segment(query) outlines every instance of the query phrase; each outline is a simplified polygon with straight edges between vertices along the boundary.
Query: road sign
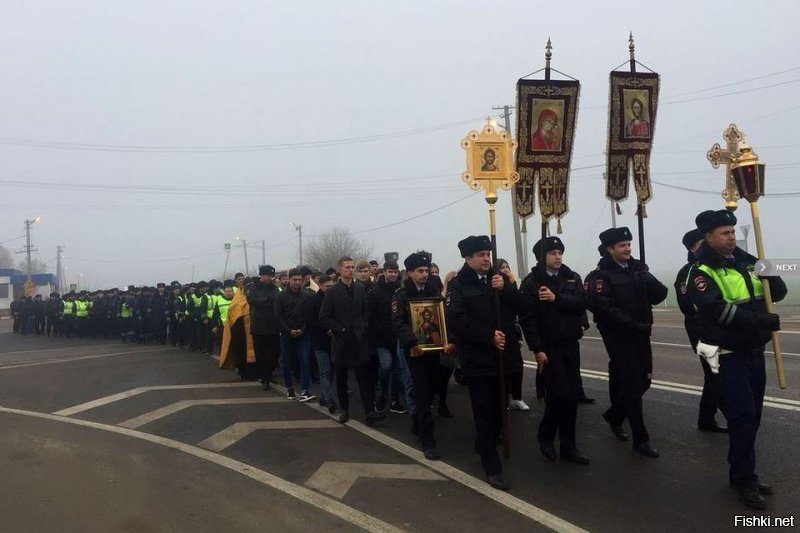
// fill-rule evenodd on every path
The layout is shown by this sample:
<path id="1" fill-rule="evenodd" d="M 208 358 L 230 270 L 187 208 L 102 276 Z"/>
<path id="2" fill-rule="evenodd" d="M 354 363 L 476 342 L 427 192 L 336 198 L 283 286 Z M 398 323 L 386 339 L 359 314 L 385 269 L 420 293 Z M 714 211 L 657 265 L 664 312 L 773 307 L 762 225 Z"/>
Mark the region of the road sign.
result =
<path id="1" fill-rule="evenodd" d="M 231 243 L 225 243 L 224 246 L 224 248 L 226 252 L 231 250 Z"/>

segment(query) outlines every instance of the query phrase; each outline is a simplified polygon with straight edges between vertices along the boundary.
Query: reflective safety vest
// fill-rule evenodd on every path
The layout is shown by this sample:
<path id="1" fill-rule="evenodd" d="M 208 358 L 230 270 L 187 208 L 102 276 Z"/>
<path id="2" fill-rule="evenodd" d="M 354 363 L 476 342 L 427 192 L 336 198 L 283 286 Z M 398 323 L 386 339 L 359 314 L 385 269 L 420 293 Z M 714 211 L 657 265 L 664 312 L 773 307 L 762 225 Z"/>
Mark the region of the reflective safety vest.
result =
<path id="1" fill-rule="evenodd" d="M 199 297 L 197 293 L 191 295 L 194 310 L 199 315 L 203 298 L 203 295 L 200 296 Z"/>
<path id="2" fill-rule="evenodd" d="M 228 300 L 222 296 L 218 296 L 216 299 L 216 304 L 219 311 L 221 321 L 223 325 L 227 325 L 228 311 L 232 300 Z"/>
<path id="3" fill-rule="evenodd" d="M 82 300 L 78 300 L 75 302 L 76 306 L 76 316 L 79 318 L 84 318 L 88 317 L 88 303 Z"/>
<path id="4" fill-rule="evenodd" d="M 214 295 L 207 294 L 206 296 L 208 301 L 207 306 L 207 311 L 206 315 L 210 320 L 213 316 L 214 312 L 214 308 L 218 300 L 222 297 Z"/>
<path id="5" fill-rule="evenodd" d="M 701 264 L 697 268 L 713 279 L 720 291 L 725 302 L 729 304 L 742 304 L 750 301 L 752 297 L 759 299 L 764 299 L 763 284 L 750 267 L 748 269 L 754 293 L 753 297 L 749 292 L 745 278 L 740 272 L 732 268 L 723 267 L 713 268 L 705 264 Z"/>
<path id="6" fill-rule="evenodd" d="M 131 318 L 133 315 L 133 310 L 128 303 L 123 303 L 122 305 L 121 303 L 120 313 L 120 317 L 123 318 Z"/>
<path id="7" fill-rule="evenodd" d="M 73 301 L 66 301 L 64 302 L 64 306 L 63 315 L 66 316 L 72 316 L 75 312 L 76 303 Z"/>

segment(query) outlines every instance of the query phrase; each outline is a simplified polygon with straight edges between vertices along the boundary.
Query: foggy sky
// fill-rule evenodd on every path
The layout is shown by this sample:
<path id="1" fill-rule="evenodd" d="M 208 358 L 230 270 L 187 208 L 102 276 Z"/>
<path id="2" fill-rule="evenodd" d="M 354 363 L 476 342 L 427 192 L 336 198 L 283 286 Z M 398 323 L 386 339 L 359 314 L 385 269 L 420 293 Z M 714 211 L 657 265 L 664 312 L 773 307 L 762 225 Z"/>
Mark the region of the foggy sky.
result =
<path id="1" fill-rule="evenodd" d="M 222 245 L 238 236 L 254 243 L 266 238 L 267 262 L 281 268 L 298 262 L 296 232 L 289 222 L 302 224 L 306 243 L 332 224 L 347 226 L 372 245 L 377 259 L 386 251 L 430 250 L 444 272 L 461 266 L 456 242 L 465 236 L 489 231 L 485 204 L 480 194 L 418 219 L 380 231 L 367 230 L 413 217 L 470 194 L 460 179 L 466 160 L 458 142 L 498 105 L 514 104 L 516 79 L 544 66 L 544 43 L 553 38 L 553 67 L 582 80 L 569 198 L 570 211 L 564 219 L 565 262 L 584 275 L 597 262 L 597 234 L 611 224 L 600 168 L 577 169 L 603 164 L 607 133 L 608 72 L 628 59 L 628 31 L 633 31 L 639 61 L 660 73 L 662 82 L 651 169 L 654 179 L 677 186 L 721 191 L 725 172 L 711 168 L 704 155 L 729 123 L 736 122 L 767 166 L 767 193 L 799 191 L 796 122 L 800 114 L 800 69 L 708 91 L 699 91 L 800 66 L 795 30 L 800 4 L 790 0 L 759 4 L 744 1 L 647 3 L 637 2 L 409 2 L 81 1 L 0 2 L 0 237 L 1 242 L 24 234 L 24 219 L 42 216 L 33 233 L 39 256 L 55 272 L 56 245 L 66 245 L 67 282 L 96 287 L 189 280 L 194 263 L 196 281 L 221 275 L 225 257 Z M 723 208 L 721 196 L 654 187 L 646 221 L 647 261 L 656 272 L 675 272 L 686 258 L 680 240 L 700 210 Z M 776 259 L 800 256 L 792 221 L 799 197 L 766 198 L 761 203 L 767 255 Z M 515 265 L 509 192 L 498 203 L 499 254 Z M 617 224 L 635 227 L 634 200 L 627 200 Z M 245 268 L 241 249 L 233 249 L 228 273 Z M 251 271 L 261 262 L 260 244 L 249 250 Z M 363 142 L 355 138 L 412 131 L 423 131 Z M 747 204 L 741 201 L 737 215 L 744 224 L 751 223 Z M 537 239 L 538 218 L 532 218 L 529 249 Z M 108 145 L 156 148 L 111 152 Z M 745 93 L 713 97 L 785 82 L 791 83 Z M 301 146 L 326 140 L 345 140 L 328 146 Z M 25 242 L 19 240 L 4 245 L 14 252 Z M 293 145 L 282 149 L 253 149 L 280 144 Z M 184 147 L 183 151 L 158 151 L 160 147 Z"/>

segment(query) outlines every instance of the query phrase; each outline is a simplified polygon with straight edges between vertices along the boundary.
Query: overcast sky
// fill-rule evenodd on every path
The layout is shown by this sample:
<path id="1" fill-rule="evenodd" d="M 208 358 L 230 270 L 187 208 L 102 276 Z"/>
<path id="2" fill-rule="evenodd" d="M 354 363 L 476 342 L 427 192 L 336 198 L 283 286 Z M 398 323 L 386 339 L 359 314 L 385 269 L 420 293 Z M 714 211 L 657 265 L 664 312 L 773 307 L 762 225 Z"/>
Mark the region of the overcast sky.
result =
<path id="1" fill-rule="evenodd" d="M 253 243 L 266 238 L 267 262 L 281 268 L 297 263 L 296 223 L 303 226 L 306 241 L 333 224 L 346 226 L 373 245 L 376 258 L 386 251 L 430 250 L 443 270 L 457 269 L 461 262 L 455 243 L 464 236 L 488 232 L 485 203 L 479 194 L 425 216 L 378 231 L 367 231 L 436 209 L 471 194 L 460 178 L 466 163 L 459 141 L 498 105 L 514 104 L 516 79 L 544 66 L 544 42 L 553 38 L 553 66 L 582 82 L 568 213 L 563 224 L 567 263 L 584 275 L 596 262 L 597 233 L 611 225 L 601 168 L 607 135 L 608 72 L 628 59 L 628 31 L 634 31 L 638 60 L 661 74 L 662 84 L 652 163 L 653 179 L 675 186 L 714 191 L 723 189 L 723 170 L 712 170 L 704 155 L 730 122 L 737 122 L 767 166 L 767 192 L 800 192 L 797 121 L 800 116 L 800 64 L 796 34 L 800 3 L 792 0 L 757 3 L 740 1 L 648 3 L 644 2 L 505 2 L 251 1 L 28 1 L 0 1 L 0 243 L 24 234 L 24 219 L 42 216 L 33 233 L 39 256 L 55 269 L 56 245 L 66 245 L 67 281 L 91 287 L 190 279 L 194 263 L 196 280 L 220 276 L 225 260 L 223 245 L 239 236 Z M 700 210 L 724 207 L 719 194 L 694 193 L 655 185 L 646 220 L 647 259 L 654 271 L 675 272 L 686 257 L 679 240 Z M 800 257 L 794 226 L 799 197 L 767 197 L 760 202 L 768 257 Z M 508 192 L 498 205 L 499 254 L 515 262 Z M 618 221 L 635 229 L 634 201 L 628 200 Z M 233 249 L 228 272 L 245 268 L 241 249 Z M 261 262 L 260 244 L 249 252 L 251 268 Z M 751 223 L 744 201 L 737 212 L 742 223 Z M 17 251 L 23 239 L 4 245 Z"/>

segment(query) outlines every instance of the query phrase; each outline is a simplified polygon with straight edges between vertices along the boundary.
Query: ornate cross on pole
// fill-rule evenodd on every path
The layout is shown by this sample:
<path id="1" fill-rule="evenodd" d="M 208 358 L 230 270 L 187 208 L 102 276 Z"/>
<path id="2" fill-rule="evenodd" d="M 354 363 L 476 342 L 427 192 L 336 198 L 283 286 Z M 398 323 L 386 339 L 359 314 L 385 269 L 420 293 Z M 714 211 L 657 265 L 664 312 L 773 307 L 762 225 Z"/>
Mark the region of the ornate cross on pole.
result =
<path id="1" fill-rule="evenodd" d="M 741 154 L 740 148 L 745 138 L 744 133 L 734 124 L 730 124 L 723 133 L 723 138 L 726 142 L 726 149 L 722 149 L 719 143 L 715 143 L 707 153 L 706 156 L 713 168 L 718 168 L 722 162 L 726 165 L 726 183 L 725 188 L 722 192 L 722 196 L 725 201 L 725 208 L 731 211 L 736 210 L 739 197 L 733 177 L 731 169 L 733 163 Z"/>

